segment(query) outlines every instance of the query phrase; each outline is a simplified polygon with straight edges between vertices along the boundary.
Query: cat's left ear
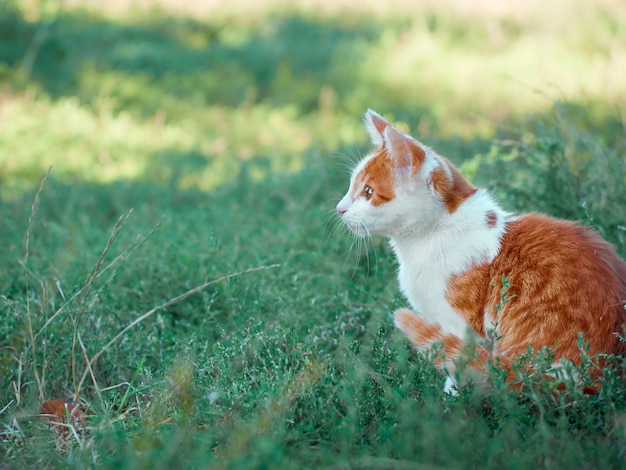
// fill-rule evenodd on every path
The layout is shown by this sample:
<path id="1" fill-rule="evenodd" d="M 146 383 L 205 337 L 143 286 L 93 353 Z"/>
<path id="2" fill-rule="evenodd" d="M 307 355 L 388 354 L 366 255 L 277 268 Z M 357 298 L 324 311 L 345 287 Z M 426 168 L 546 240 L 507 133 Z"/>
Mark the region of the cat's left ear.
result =
<path id="1" fill-rule="evenodd" d="M 383 144 L 383 136 L 385 129 L 391 126 L 389 122 L 384 119 L 384 118 L 374 111 L 370 109 L 368 109 L 364 116 L 365 127 L 369 134 L 372 144 L 376 147 L 381 147 Z"/>

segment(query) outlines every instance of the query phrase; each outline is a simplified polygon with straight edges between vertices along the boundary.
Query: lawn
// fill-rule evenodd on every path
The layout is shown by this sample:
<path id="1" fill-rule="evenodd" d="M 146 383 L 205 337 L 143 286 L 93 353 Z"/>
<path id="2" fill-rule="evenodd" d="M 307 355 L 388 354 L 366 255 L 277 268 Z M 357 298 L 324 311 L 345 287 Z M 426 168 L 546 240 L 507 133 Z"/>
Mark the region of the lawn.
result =
<path id="1" fill-rule="evenodd" d="M 471 468 L 618 468 L 626 465 L 626 384 L 607 370 L 601 393 L 586 397 L 573 386 L 565 396 L 544 392 L 551 384 L 531 379 L 523 395 L 508 391 L 495 372 L 489 393 L 468 383 L 456 399 L 442 395 L 443 377 L 394 330 L 390 312 L 405 304 L 395 281 L 396 264 L 384 239 L 356 240 L 340 225 L 334 207 L 347 188 L 350 167 L 369 147 L 360 116 L 373 107 L 456 163 L 470 179 L 491 189 L 507 210 L 543 212 L 592 225 L 626 257 L 626 10 L 619 0 L 504 3 L 495 0 L 419 2 L 335 0 L 233 2 L 156 1 L 4 0 L 0 12 L 0 468 L 334 468 L 338 469 Z M 39 415 L 42 403 L 56 398 L 77 403 L 85 415 L 79 424 L 51 429 Z"/>

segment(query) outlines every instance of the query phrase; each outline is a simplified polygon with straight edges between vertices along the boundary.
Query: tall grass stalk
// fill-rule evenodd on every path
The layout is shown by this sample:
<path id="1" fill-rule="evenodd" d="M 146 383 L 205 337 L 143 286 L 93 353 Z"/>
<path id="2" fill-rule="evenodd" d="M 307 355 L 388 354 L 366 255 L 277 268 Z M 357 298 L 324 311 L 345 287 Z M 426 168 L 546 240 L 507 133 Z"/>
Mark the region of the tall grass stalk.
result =
<path id="1" fill-rule="evenodd" d="M 76 345 L 79 340 L 78 332 L 81 318 L 83 314 L 95 280 L 104 262 L 105 258 L 117 236 L 132 213 L 132 208 L 124 215 L 120 216 L 115 224 L 103 250 L 91 273 L 85 283 L 86 290 L 81 301 L 77 312 L 73 320 L 73 334 L 71 356 L 71 365 L 72 377 L 74 388 L 74 400 L 78 401 L 79 393 L 79 387 L 76 382 L 77 371 L 76 370 Z M 86 351 L 81 341 L 81 348 L 86 359 Z M 98 388 L 95 382 L 95 377 L 92 373 L 94 384 L 98 390 Z M 91 364 L 87 361 L 88 370 Z"/>
<path id="2" fill-rule="evenodd" d="M 26 300 L 26 312 L 28 332 L 30 336 L 30 346 L 32 357 L 33 368 L 32 368 L 35 379 L 37 383 L 39 397 L 42 402 L 45 396 L 45 379 L 46 363 L 45 350 L 42 359 L 42 366 L 41 373 L 38 372 L 37 353 L 37 348 L 33 331 L 33 322 L 31 308 L 30 278 L 29 261 L 31 238 L 37 211 L 40 201 L 40 196 L 51 171 L 51 166 L 40 183 L 33 202 L 31 208 L 26 235 L 24 260 L 23 264 L 25 272 L 26 284 L 25 282 L 26 290 L 25 294 Z M 19 392 L 17 398 L 19 404 Z M 21 391 L 18 388 L 17 392 Z"/>

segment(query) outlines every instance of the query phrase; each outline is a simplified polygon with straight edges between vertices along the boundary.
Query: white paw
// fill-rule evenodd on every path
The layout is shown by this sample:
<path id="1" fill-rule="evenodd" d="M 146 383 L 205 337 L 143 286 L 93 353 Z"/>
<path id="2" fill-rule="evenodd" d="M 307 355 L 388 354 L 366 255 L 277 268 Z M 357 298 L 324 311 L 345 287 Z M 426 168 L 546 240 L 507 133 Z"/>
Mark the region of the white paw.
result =
<path id="1" fill-rule="evenodd" d="M 444 385 L 443 390 L 444 394 L 447 394 L 453 397 L 457 397 L 459 394 L 456 381 L 451 377 L 447 375 Z"/>

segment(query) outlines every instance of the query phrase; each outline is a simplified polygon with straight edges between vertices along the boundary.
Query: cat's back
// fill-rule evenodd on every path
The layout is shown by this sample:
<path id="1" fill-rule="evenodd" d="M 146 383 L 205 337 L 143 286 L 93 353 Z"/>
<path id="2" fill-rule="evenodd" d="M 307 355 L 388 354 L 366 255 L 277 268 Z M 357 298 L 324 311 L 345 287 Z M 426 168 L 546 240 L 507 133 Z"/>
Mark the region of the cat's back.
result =
<path id="1" fill-rule="evenodd" d="M 619 342 L 613 332 L 623 332 L 623 326 L 626 321 L 626 264 L 616 253 L 612 245 L 605 241 L 592 229 L 570 221 L 561 220 L 538 214 L 526 214 L 509 221 L 501 241 L 501 248 L 492 265 L 492 274 L 504 275 L 510 284 L 507 294 L 512 301 L 501 313 L 501 326 L 512 344 L 549 345 L 558 349 L 566 356 L 577 356 L 576 337 L 580 330 L 591 344 L 591 353 L 604 352 L 621 352 L 625 347 L 624 343 Z M 490 297 L 500 296 L 495 288 Z"/>
<path id="2" fill-rule="evenodd" d="M 622 295 L 626 294 L 626 262 L 619 257 L 611 244 L 607 242 L 593 229 L 572 221 L 553 218 L 542 214 L 531 213 L 513 218 L 508 222 L 501 243 L 500 254 L 509 259 L 514 260 L 521 270 L 547 269 L 558 277 L 570 277 L 580 283 L 591 285 L 601 282 L 612 284 Z"/>

